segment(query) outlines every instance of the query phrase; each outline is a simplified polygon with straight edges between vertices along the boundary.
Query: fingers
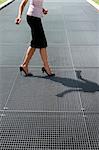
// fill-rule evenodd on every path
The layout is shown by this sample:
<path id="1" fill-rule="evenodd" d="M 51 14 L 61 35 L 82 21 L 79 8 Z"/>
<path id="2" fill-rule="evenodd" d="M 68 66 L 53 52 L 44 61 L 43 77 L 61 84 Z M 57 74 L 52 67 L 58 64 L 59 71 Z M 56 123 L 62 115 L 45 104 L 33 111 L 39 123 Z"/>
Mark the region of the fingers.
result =
<path id="1" fill-rule="evenodd" d="M 45 15 L 48 14 L 48 9 L 43 9 L 43 12 Z"/>
<path id="2" fill-rule="evenodd" d="M 20 24 L 21 20 L 21 18 L 16 18 L 15 21 L 16 24 Z"/>

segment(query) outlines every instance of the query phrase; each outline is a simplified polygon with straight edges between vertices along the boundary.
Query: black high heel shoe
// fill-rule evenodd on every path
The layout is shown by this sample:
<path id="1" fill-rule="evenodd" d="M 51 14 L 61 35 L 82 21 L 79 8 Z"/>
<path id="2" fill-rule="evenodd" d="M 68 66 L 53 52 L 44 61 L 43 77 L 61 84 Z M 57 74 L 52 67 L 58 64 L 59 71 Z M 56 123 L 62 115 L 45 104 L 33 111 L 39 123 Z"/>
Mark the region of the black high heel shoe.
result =
<path id="1" fill-rule="evenodd" d="M 48 73 L 44 67 L 42 67 L 42 71 L 44 74 L 44 72 L 50 77 L 55 76 L 55 74 L 54 73 L 48 74 Z"/>
<path id="2" fill-rule="evenodd" d="M 23 71 L 26 77 L 29 76 L 33 76 L 33 74 L 29 73 L 25 73 L 27 72 L 23 69 L 24 68 L 20 66 L 20 72 L 22 72 Z"/>

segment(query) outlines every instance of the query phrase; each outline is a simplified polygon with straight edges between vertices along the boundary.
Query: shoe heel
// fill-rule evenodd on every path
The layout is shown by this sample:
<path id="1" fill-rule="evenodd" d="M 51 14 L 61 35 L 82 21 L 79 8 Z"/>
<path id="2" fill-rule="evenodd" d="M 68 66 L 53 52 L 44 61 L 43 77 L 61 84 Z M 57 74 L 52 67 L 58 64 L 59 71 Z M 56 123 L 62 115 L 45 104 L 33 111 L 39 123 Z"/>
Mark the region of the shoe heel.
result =
<path id="1" fill-rule="evenodd" d="M 26 76 L 27 74 L 23 68 L 24 67 L 20 67 L 20 72 L 22 76 L 22 73 L 23 71 Z"/>
<path id="2" fill-rule="evenodd" d="M 45 71 L 45 68 L 43 66 L 42 68 L 42 73 L 46 72 Z"/>
<path id="3" fill-rule="evenodd" d="M 24 71 L 23 70 L 22 66 L 21 68 L 20 66 L 20 72 Z"/>

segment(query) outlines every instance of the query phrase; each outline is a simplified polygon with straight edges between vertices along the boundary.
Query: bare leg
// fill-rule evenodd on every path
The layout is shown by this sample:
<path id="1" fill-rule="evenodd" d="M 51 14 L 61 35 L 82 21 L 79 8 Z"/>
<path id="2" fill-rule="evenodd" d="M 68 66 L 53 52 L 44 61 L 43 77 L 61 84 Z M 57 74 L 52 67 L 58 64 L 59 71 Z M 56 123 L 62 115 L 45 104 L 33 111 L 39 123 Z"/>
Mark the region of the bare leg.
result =
<path id="1" fill-rule="evenodd" d="M 33 48 L 29 47 L 27 50 L 27 51 L 24 58 L 23 63 L 21 66 L 23 67 L 26 72 L 27 74 L 28 72 L 28 65 L 30 61 L 30 60 L 32 57 L 35 51 L 35 48 Z"/>
<path id="2" fill-rule="evenodd" d="M 49 75 L 50 73 L 51 75 L 51 71 L 48 63 L 48 58 L 46 48 L 42 48 L 40 49 L 40 53 L 43 63 L 43 64 Z"/>

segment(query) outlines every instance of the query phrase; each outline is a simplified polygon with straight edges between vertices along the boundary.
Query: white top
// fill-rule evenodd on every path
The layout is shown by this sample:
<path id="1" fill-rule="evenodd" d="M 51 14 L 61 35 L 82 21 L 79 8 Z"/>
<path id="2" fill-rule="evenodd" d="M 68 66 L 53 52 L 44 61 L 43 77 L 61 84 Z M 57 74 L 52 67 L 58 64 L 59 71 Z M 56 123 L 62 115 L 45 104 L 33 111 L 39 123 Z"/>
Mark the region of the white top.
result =
<path id="1" fill-rule="evenodd" d="M 42 9 L 43 7 L 43 0 L 30 0 L 29 9 L 28 7 L 27 15 L 41 18 L 43 15 Z"/>

